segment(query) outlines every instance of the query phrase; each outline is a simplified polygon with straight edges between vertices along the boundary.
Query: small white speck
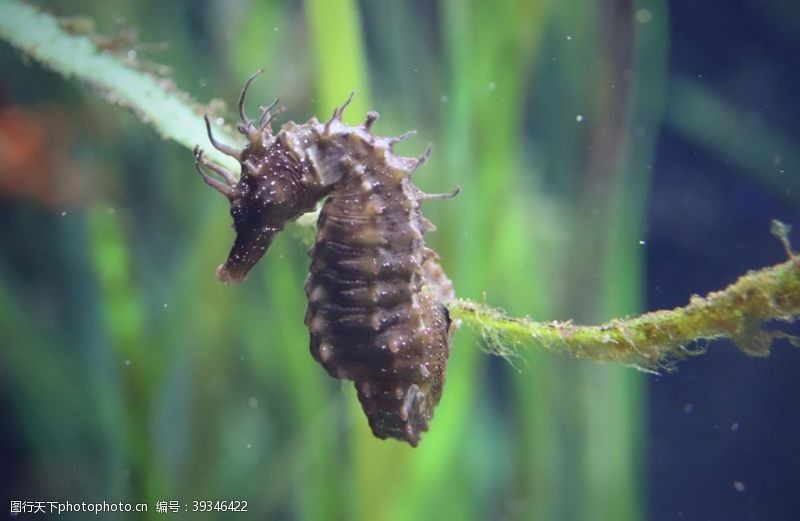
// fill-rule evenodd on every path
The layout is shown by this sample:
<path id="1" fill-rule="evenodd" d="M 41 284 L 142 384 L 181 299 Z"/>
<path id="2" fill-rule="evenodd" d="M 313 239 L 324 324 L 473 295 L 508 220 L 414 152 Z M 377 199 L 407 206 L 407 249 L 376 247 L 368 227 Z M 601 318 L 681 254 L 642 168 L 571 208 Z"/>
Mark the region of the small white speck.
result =
<path id="1" fill-rule="evenodd" d="M 66 211 L 62 211 L 61 213 L 61 217 L 65 217 L 67 214 L 67 212 Z"/>
<path id="2" fill-rule="evenodd" d="M 642 24 L 648 24 L 652 19 L 652 13 L 650 10 L 642 8 L 637 11 L 635 15 L 636 21 Z"/>
<path id="3" fill-rule="evenodd" d="M 687 413 L 691 413 L 693 410 L 693 404 L 691 403 L 686 403 L 683 408 L 683 412 L 689 414 Z"/>
<path id="4" fill-rule="evenodd" d="M 739 481 L 738 480 L 733 482 L 733 487 L 737 492 L 742 493 L 746 491 L 746 487 L 744 483 L 741 481 Z"/>
<path id="5" fill-rule="evenodd" d="M 582 122 L 583 120 L 583 116 L 580 114 L 579 113 L 576 117 L 576 121 L 578 122 Z"/>
<path id="6" fill-rule="evenodd" d="M 644 240 L 640 240 L 638 241 L 639 245 L 646 245 L 646 241 Z"/>
<path id="7" fill-rule="evenodd" d="M 168 303 L 164 302 L 166 303 L 163 303 L 163 308 L 166 308 L 164 309 L 168 308 Z"/>
<path id="8" fill-rule="evenodd" d="M 130 361 L 132 360 L 127 360 L 124 362 L 125 366 L 130 366 L 132 362 Z"/>
<path id="9" fill-rule="evenodd" d="M 738 422 L 734 422 L 730 427 L 730 430 L 734 432 L 738 431 L 740 426 Z"/>
<path id="10" fill-rule="evenodd" d="M 222 126 L 224 123 L 224 118 L 220 117 L 218 117 L 215 119 L 215 123 L 220 126 Z"/>
<path id="11" fill-rule="evenodd" d="M 280 31 L 279 30 L 279 27 L 275 26 L 277 27 L 273 27 L 273 31 L 276 32 Z"/>
<path id="12" fill-rule="evenodd" d="M 570 35 L 566 35 L 566 39 L 569 41 L 571 41 L 572 40 L 572 36 Z"/>
<path id="13" fill-rule="evenodd" d="M 251 443 L 247 443 L 246 446 L 247 449 L 252 449 L 253 445 Z"/>

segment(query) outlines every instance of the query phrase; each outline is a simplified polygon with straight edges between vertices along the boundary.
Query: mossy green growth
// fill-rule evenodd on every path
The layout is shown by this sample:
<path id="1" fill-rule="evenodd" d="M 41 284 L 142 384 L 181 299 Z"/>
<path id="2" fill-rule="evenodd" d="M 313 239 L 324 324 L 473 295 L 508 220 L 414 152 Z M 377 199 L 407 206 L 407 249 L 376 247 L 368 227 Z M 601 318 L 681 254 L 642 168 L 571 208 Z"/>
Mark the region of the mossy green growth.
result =
<path id="1" fill-rule="evenodd" d="M 693 295 L 688 305 L 671 310 L 650 312 L 634 318 L 618 319 L 596 326 L 582 326 L 567 322 L 536 322 L 526 318 L 509 317 L 497 309 L 467 300 L 457 300 L 448 306 L 452 317 L 477 330 L 485 340 L 485 351 L 506 356 L 516 354 L 521 345 L 535 345 L 556 353 L 584 359 L 616 362 L 651 371 L 671 368 L 674 362 L 704 350 L 691 348 L 704 341 L 728 337 L 745 353 L 752 356 L 767 356 L 774 339 L 787 339 L 794 345 L 800 347 L 800 339 L 781 331 L 763 329 L 762 324 L 771 321 L 791 321 L 800 314 L 800 256 L 793 254 L 789 260 L 781 264 L 745 274 L 725 289 L 702 297 Z"/>

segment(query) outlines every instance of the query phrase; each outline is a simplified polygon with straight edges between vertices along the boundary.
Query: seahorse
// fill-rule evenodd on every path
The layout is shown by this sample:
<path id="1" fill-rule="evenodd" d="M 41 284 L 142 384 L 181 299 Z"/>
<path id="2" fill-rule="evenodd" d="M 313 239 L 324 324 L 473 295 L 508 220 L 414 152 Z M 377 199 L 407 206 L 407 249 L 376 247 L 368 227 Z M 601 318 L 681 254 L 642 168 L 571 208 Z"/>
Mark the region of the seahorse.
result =
<path id="1" fill-rule="evenodd" d="M 240 160 L 242 175 L 237 182 L 233 174 L 204 159 L 201 149 L 195 149 L 196 165 L 204 181 L 228 197 L 237 237 L 226 262 L 217 269 L 217 277 L 226 282 L 241 281 L 268 248 L 275 234 L 288 222 L 310 210 L 323 199 L 316 240 L 309 252 L 312 262 L 305 286 L 308 302 L 305 324 L 310 328 L 310 352 L 332 377 L 352 380 L 375 437 L 396 438 L 416 446 L 429 423 L 442 394 L 453 326 L 444 304 L 453 297 L 452 285 L 439 265 L 437 254 L 424 244 L 423 234 L 435 228 L 419 211 L 420 201 L 454 197 L 460 189 L 444 194 L 426 194 L 412 183 L 412 175 L 428 158 L 430 147 L 417 159 L 394 155 L 393 146 L 414 132 L 395 137 L 377 137 L 371 131 L 379 114 L 370 111 L 361 125 L 348 127 L 341 118 L 353 95 L 323 124 L 314 118 L 301 125 L 286 122 L 274 136 L 270 127 L 275 103 L 263 109 L 258 124 L 247 118 L 243 109 L 245 94 L 255 75 L 248 80 L 239 98 L 240 130 L 250 142 L 241 152 L 214 140 L 207 117 L 208 138 L 217 149 Z M 203 165 L 219 175 L 221 179 L 208 175 Z"/>

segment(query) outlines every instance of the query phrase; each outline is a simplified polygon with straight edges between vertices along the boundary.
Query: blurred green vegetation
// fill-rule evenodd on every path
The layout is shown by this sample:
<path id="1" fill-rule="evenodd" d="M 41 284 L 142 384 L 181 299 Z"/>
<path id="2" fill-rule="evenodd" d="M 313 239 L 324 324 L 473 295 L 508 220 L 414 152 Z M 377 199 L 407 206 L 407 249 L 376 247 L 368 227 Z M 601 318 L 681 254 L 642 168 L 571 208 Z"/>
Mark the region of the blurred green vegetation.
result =
<path id="1" fill-rule="evenodd" d="M 243 286 L 223 287 L 212 274 L 232 242 L 226 201 L 196 179 L 189 151 L 159 139 L 148 127 L 81 88 L 27 63 L 3 45 L 4 95 L 30 117 L 50 106 L 74 128 L 69 142 L 52 152 L 53 177 L 68 168 L 78 172 L 76 197 L 47 203 L 30 195 L 14 202 L 14 251 L 0 263 L 0 384 L 12 411 L 21 462 L 8 493 L 17 498 L 148 502 L 152 513 L 156 500 L 247 499 L 251 518 L 328 519 L 642 519 L 643 509 L 642 453 L 645 390 L 639 374 L 628 369 L 558 359 L 534 352 L 509 364 L 469 346 L 481 340 L 463 329 L 455 336 L 445 394 L 420 448 L 372 438 L 351 386 L 329 378 L 308 354 L 308 334 L 303 325 L 307 244 L 285 233 Z M 428 204 L 423 211 L 439 228 L 429 238 L 462 297 L 488 301 L 515 314 L 596 322 L 641 309 L 643 224 L 653 146 L 662 117 L 668 42 L 666 1 L 444 0 L 440 2 L 323 1 L 143 2 L 81 0 L 65 4 L 39 2 L 60 14 L 90 17 L 101 35 L 136 28 L 137 40 L 117 42 L 116 53 L 135 49 L 140 59 L 172 65 L 177 85 L 203 101 L 222 97 L 231 107 L 245 78 L 260 66 L 267 69 L 251 91 L 250 110 L 280 95 L 287 119 L 323 118 L 353 90 L 359 92 L 345 119 L 358 122 L 369 108 L 382 113 L 376 131 L 387 136 L 417 127 L 419 136 L 401 146 L 411 156 L 433 142 L 434 155 L 415 180 L 426 191 L 446 191 L 460 183 L 463 194 L 451 201 Z M 703 123 L 671 108 L 671 120 L 689 133 Z M 714 101 L 683 83 L 697 105 Z"/>

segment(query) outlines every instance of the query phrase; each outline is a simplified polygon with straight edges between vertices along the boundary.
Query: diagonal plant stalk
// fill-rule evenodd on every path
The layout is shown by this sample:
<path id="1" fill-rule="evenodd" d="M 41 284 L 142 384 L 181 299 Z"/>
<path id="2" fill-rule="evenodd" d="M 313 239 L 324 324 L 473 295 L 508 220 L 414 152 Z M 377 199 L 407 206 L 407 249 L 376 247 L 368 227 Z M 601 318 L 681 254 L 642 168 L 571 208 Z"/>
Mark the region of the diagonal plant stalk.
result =
<path id="1" fill-rule="evenodd" d="M 774 339 L 786 338 L 799 347 L 800 340 L 785 333 L 760 329 L 762 324 L 773 320 L 788 321 L 800 316 L 800 257 L 787 248 L 791 259 L 781 264 L 746 274 L 727 288 L 704 297 L 694 297 L 687 306 L 667 311 L 650 312 L 638 317 L 614 320 L 600 326 L 582 326 L 566 322 L 540 322 L 507 316 L 500 310 L 466 299 L 455 300 L 448 305 L 452 317 L 477 330 L 485 340 L 485 348 L 488 352 L 506 356 L 516 355 L 519 346 L 532 345 L 560 354 L 578 358 L 619 363 L 649 370 L 668 368 L 676 361 L 704 351 L 688 349 L 692 343 L 728 337 L 747 355 L 766 356 Z M 56 18 L 28 5 L 12 0 L 0 0 L 0 38 L 17 48 L 25 57 L 33 59 L 67 78 L 85 82 L 114 104 L 132 111 L 145 123 L 152 126 L 166 139 L 171 139 L 190 149 L 207 141 L 202 119 L 203 107 L 184 93 L 176 89 L 168 79 L 160 78 L 138 68 L 135 63 L 98 48 L 89 35 L 72 33 L 63 27 Z M 234 167 L 229 158 L 207 147 L 213 160 L 228 167 Z M 314 218 L 298 220 L 297 227 L 306 228 L 313 225 Z M 224 129 L 218 133 L 228 144 L 236 141 Z M 787 243 L 784 229 L 780 238 Z"/>

